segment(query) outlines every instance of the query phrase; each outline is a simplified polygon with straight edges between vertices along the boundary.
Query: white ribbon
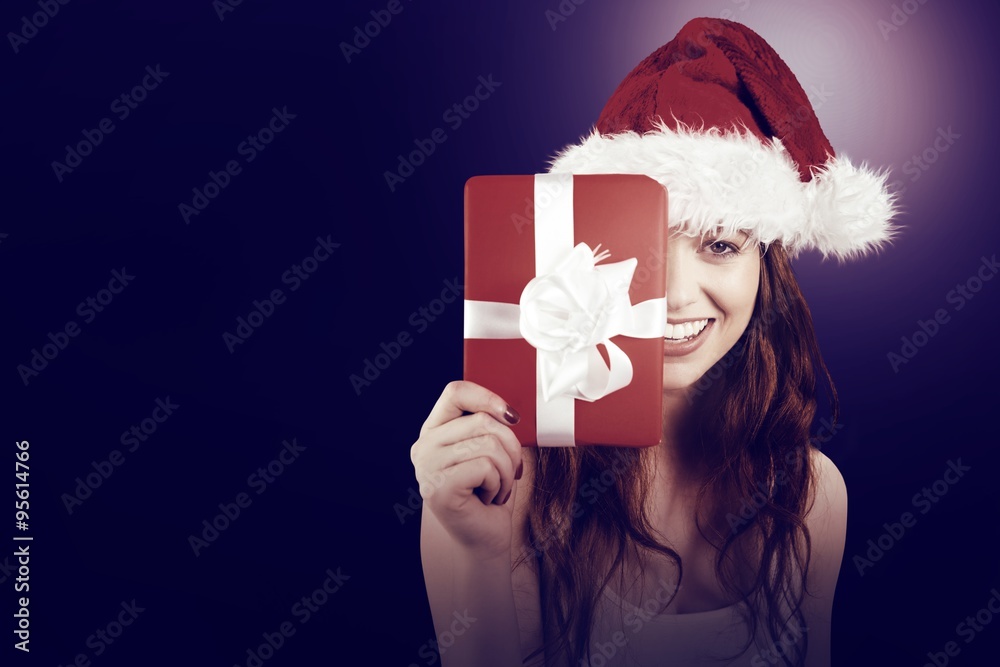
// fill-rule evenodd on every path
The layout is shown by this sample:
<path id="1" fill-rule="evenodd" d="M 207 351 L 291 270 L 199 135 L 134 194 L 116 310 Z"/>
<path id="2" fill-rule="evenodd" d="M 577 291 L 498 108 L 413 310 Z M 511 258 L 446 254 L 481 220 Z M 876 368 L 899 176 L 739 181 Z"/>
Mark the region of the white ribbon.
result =
<path id="1" fill-rule="evenodd" d="M 599 253 L 582 242 L 574 247 L 573 198 L 573 178 L 571 174 L 535 174 L 534 187 L 536 276 L 523 289 L 519 304 L 465 300 L 465 338 L 507 339 L 522 338 L 536 348 L 536 408 L 538 446 L 575 446 L 575 400 L 596 401 L 630 384 L 633 374 L 631 359 L 609 339 L 619 334 L 639 338 L 656 338 L 665 335 L 666 298 L 654 298 L 632 306 L 627 293 L 638 261 L 632 258 L 609 264 L 597 265 L 611 255 L 606 250 Z M 597 345 L 604 345 L 610 363 L 605 364 Z"/>

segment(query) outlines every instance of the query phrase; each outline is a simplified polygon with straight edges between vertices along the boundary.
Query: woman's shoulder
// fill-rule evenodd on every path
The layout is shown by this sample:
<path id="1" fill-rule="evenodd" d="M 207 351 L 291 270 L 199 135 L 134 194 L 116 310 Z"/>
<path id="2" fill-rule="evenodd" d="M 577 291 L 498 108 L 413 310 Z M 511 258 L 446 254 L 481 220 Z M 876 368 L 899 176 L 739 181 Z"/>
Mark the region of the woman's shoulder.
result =
<path id="1" fill-rule="evenodd" d="M 811 496 L 806 507 L 805 522 L 809 532 L 813 557 L 810 566 L 810 578 L 817 580 L 831 600 L 845 549 L 847 514 L 847 491 L 843 476 L 832 460 L 818 449 L 812 448 L 811 461 L 815 475 Z"/>
<path id="2" fill-rule="evenodd" d="M 810 516 L 816 521 L 824 517 L 829 518 L 836 518 L 841 515 L 846 520 L 847 502 L 847 493 L 846 484 L 842 474 L 834 462 L 820 450 L 814 447 L 810 447 L 810 462 L 813 469 L 815 481 L 810 501 L 811 506 L 807 516 L 807 521 Z"/>

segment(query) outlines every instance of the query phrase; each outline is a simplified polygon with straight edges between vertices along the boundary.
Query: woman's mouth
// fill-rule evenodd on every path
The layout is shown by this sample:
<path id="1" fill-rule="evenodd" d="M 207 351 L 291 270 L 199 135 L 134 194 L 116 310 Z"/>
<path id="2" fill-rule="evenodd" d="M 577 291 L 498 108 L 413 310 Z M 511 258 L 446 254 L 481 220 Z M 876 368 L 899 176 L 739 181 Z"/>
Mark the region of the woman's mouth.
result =
<path id="1" fill-rule="evenodd" d="M 692 321 L 674 325 L 668 323 L 666 327 L 666 332 L 664 336 L 665 340 L 675 341 L 688 340 L 694 338 L 706 328 L 711 320 L 709 319 Z"/>
<path id="2" fill-rule="evenodd" d="M 716 320 L 711 318 L 681 324 L 667 324 L 664 340 L 664 354 L 668 356 L 678 356 L 687 354 L 698 348 Z"/>

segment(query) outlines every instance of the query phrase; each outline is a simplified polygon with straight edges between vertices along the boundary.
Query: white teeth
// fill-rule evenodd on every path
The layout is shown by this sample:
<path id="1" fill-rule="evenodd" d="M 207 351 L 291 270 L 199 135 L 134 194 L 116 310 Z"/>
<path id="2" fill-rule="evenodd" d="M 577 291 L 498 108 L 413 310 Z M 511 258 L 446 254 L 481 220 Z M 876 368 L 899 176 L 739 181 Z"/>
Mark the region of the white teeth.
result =
<path id="1" fill-rule="evenodd" d="M 708 319 L 697 321 L 680 324 L 673 324 L 667 323 L 664 338 L 674 340 L 678 340 L 688 338 L 701 332 L 707 325 L 709 321 Z"/>

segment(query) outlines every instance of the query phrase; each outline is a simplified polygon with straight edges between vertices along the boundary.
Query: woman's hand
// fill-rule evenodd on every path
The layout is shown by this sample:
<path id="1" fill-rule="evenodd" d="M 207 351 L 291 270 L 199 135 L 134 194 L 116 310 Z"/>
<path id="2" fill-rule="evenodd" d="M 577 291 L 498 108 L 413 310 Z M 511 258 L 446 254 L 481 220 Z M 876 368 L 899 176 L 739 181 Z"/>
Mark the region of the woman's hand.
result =
<path id="1" fill-rule="evenodd" d="M 453 381 L 447 385 L 422 426 L 418 440 L 411 446 L 411 456 L 425 509 L 429 509 L 457 543 L 482 559 L 510 556 L 512 535 L 513 497 L 523 469 L 521 445 L 508 425 L 519 422 L 519 416 L 501 397 L 479 385 L 469 381 Z"/>

